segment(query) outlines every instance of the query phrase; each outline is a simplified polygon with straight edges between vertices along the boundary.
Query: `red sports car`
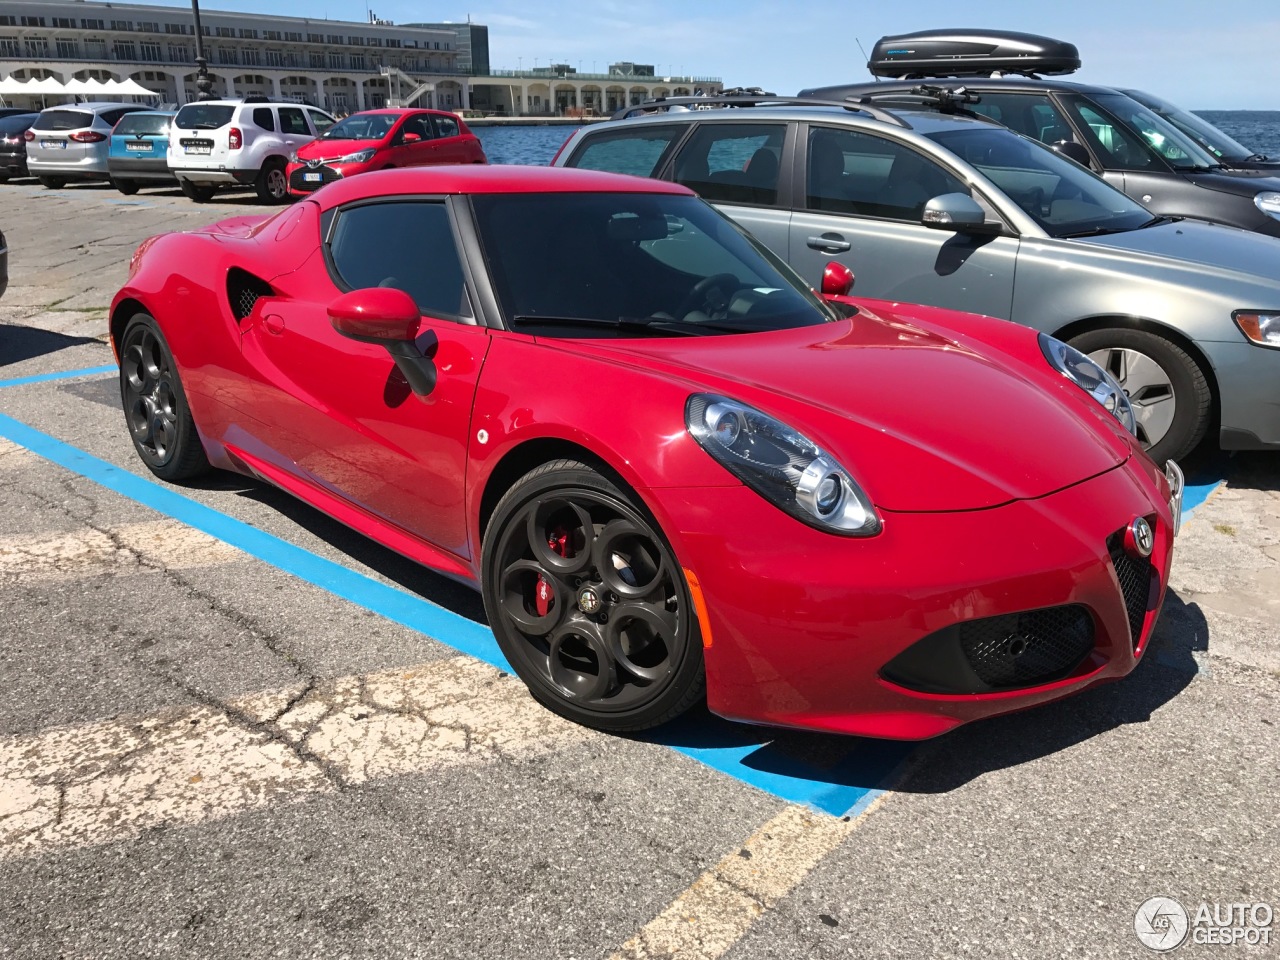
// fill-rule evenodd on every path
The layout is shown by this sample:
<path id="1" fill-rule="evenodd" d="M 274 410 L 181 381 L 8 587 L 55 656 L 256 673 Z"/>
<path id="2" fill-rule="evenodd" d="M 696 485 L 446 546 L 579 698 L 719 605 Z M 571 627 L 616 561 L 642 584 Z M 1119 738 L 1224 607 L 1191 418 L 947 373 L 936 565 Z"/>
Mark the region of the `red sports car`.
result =
<path id="1" fill-rule="evenodd" d="M 390 108 L 358 112 L 339 121 L 319 137 L 300 147 L 290 159 L 286 170 L 289 192 L 295 196 L 304 196 L 335 180 L 374 170 L 439 164 L 486 163 L 487 159 L 479 140 L 456 114 L 438 110 Z"/>
<path id="2" fill-rule="evenodd" d="M 680 185 L 571 169 L 471 166 L 407 170 L 337 182 L 286 211 L 153 238 L 140 247 L 109 315 L 128 427 L 139 456 L 158 477 L 179 481 L 214 466 L 270 481 L 400 553 L 479 588 L 501 649 L 537 699 L 567 717 L 608 731 L 636 730 L 668 721 L 705 695 L 713 712 L 738 720 L 892 738 L 930 738 L 969 720 L 1039 704 L 1127 674 L 1143 654 L 1163 597 L 1182 500 L 1177 466 L 1163 474 L 1139 447 L 1124 392 L 1084 354 L 1019 325 L 932 308 L 850 299 L 836 264 L 820 297 L 759 244 Z"/>

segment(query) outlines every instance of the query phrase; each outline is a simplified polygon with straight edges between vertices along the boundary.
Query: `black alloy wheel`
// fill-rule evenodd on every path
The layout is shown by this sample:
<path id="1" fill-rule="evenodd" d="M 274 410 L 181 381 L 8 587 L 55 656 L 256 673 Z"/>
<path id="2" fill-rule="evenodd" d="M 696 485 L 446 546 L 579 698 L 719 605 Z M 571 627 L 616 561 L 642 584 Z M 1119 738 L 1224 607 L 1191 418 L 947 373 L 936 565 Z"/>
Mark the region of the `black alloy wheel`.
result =
<path id="1" fill-rule="evenodd" d="M 595 470 L 577 461 L 561 460 L 540 466 L 520 479 L 498 503 L 484 535 L 483 593 L 487 616 L 503 652 L 535 698 L 560 715 L 587 726 L 613 732 L 642 730 L 664 723 L 686 711 L 704 695 L 705 677 L 700 635 L 683 572 L 655 523 L 632 498 Z"/>
<path id="2" fill-rule="evenodd" d="M 129 321 L 121 341 L 120 354 L 120 383 L 122 404 L 132 440 L 141 459 L 156 476 L 169 481 L 188 479 L 209 470 L 209 464 L 199 438 L 172 356 L 155 320 L 146 314 L 137 314 Z"/>

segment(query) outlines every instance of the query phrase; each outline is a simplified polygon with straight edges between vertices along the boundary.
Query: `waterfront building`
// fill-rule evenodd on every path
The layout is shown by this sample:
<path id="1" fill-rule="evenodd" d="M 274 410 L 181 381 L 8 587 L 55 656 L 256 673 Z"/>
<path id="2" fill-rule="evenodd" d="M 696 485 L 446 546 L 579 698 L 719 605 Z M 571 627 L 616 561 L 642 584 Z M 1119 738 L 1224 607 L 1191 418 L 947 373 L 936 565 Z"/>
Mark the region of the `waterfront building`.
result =
<path id="1" fill-rule="evenodd" d="M 611 65 L 607 74 L 584 74 L 564 63 L 522 70 L 490 69 L 487 26 L 468 23 L 395 24 L 370 14 L 368 22 L 238 13 L 201 8 L 203 43 L 215 97 L 258 95 L 304 102 L 341 112 L 391 105 L 415 105 L 513 115 L 607 111 L 654 96 L 719 92 L 720 78 L 658 76 L 625 62 Z M 133 79 L 167 103 L 183 103 L 197 98 L 193 10 L 187 6 L 155 6 L 87 0 L 0 0 L 0 80 L 51 77 L 64 83 L 74 79 Z"/>

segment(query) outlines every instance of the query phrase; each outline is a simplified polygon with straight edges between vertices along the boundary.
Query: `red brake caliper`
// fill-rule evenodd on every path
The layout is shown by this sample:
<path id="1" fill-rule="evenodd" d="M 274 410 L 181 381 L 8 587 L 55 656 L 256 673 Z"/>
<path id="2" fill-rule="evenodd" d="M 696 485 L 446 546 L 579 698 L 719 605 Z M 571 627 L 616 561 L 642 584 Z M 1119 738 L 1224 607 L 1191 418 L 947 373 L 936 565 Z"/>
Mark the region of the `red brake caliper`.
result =
<path id="1" fill-rule="evenodd" d="M 535 605 L 538 617 L 546 617 L 554 605 L 555 594 L 551 585 L 541 573 L 537 580 L 535 591 Z M 575 555 L 570 542 L 569 532 L 560 527 L 556 527 L 551 533 L 548 539 L 548 546 L 550 550 L 563 558 L 570 558 Z"/>

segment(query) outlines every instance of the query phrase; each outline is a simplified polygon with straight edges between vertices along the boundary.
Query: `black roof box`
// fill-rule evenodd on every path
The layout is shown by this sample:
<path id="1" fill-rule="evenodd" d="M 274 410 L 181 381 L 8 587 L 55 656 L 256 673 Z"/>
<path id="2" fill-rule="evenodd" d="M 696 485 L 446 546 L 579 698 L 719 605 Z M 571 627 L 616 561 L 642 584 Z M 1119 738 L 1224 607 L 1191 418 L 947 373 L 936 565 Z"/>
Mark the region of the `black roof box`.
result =
<path id="1" fill-rule="evenodd" d="M 1051 75 L 1068 74 L 1080 69 L 1081 61 L 1075 45 L 1045 37 L 1017 32 L 988 30 L 941 29 L 883 37 L 874 45 L 868 65 L 870 72 L 877 77 L 896 78 L 932 78 L 986 76 L 996 73 Z"/>

